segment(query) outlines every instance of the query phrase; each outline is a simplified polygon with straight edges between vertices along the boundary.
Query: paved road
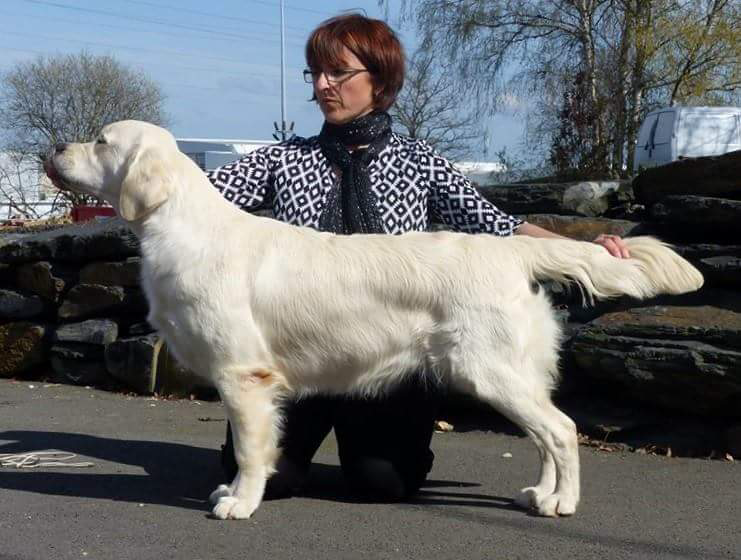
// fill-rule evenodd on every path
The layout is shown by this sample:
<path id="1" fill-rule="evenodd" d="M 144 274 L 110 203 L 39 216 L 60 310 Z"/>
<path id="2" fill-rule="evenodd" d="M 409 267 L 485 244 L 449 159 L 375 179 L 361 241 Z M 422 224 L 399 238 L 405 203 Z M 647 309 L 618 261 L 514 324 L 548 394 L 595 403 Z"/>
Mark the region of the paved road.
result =
<path id="1" fill-rule="evenodd" d="M 741 558 L 741 467 L 738 463 L 599 452 L 587 447 L 581 450 L 584 500 L 576 517 L 556 520 L 535 517 L 513 507 L 509 498 L 517 488 L 532 483 L 537 475 L 536 450 L 527 440 L 514 436 L 481 432 L 436 434 L 432 443 L 437 457 L 429 484 L 413 504 L 361 504 L 346 500 L 333 438 L 327 438 L 319 453 L 308 491 L 304 497 L 266 502 L 251 520 L 223 522 L 208 518 L 205 497 L 220 481 L 217 450 L 225 428 L 223 409 L 218 403 L 194 401 L 162 401 L 67 386 L 0 380 L 0 453 L 48 449 L 69 451 L 95 464 L 90 468 L 0 469 L 0 560 L 73 559 L 137 560 L 249 558 L 292 559 L 376 559 L 413 558 L 436 559 L 520 558 L 621 559 L 625 558 L 688 559 Z"/>

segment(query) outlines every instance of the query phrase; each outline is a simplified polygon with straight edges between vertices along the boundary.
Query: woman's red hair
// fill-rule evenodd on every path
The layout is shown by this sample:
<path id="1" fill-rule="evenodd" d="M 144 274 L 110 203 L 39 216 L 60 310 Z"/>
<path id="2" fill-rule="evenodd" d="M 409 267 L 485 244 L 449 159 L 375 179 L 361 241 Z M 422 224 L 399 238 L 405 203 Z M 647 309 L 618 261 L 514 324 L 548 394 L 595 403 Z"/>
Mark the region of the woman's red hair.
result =
<path id="1" fill-rule="evenodd" d="M 387 110 L 394 102 L 404 83 L 404 54 L 402 46 L 393 30 L 384 21 L 368 18 L 359 14 L 348 14 L 335 17 L 325 21 L 311 33 L 306 46 L 306 60 L 310 69 L 315 70 L 345 67 L 342 57 L 343 46 L 350 50 L 370 72 L 374 88 L 375 109 Z"/>

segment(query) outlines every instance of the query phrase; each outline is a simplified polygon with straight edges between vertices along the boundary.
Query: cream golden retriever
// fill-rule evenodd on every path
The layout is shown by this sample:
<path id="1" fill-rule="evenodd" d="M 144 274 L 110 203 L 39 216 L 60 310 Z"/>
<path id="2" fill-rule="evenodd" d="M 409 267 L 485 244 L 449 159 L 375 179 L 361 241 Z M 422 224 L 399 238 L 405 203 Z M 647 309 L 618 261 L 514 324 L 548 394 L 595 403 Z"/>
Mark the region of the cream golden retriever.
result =
<path id="1" fill-rule="evenodd" d="M 216 385 L 232 427 L 238 473 L 230 485 L 221 485 L 212 493 L 213 515 L 221 519 L 248 518 L 257 508 L 278 455 L 279 399 L 286 395 L 318 392 L 376 394 L 391 388 L 410 372 L 421 370 L 485 401 L 519 425 L 533 440 L 540 454 L 540 476 L 534 486 L 524 488 L 515 501 L 546 516 L 573 515 L 580 498 L 577 434 L 574 423 L 551 403 L 550 393 L 558 379 L 557 361 L 561 330 L 543 290 L 532 290 L 534 280 L 576 281 L 589 297 L 606 298 L 626 294 L 640 299 L 663 293 L 677 294 L 698 289 L 704 283 L 700 272 L 662 243 L 646 236 L 626 240 L 632 259 L 618 259 L 596 244 L 568 240 L 457 234 L 450 232 L 338 236 L 250 215 L 225 200 L 195 164 L 178 150 L 172 134 L 151 124 L 125 120 L 106 126 L 93 142 L 58 145 L 45 166 L 50 177 L 70 189 L 95 195 L 109 202 L 139 236 L 142 255 L 142 283 L 150 305 L 149 322 L 158 329 L 180 362 Z"/>

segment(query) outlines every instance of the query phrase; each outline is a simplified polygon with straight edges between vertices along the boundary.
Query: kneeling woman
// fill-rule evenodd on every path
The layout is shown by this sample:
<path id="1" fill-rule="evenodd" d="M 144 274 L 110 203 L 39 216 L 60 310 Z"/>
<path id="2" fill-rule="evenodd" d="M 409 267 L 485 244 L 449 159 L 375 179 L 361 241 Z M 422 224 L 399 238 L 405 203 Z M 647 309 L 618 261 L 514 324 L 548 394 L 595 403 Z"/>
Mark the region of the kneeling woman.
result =
<path id="1" fill-rule="evenodd" d="M 326 119 L 318 136 L 293 139 L 253 151 L 241 159 L 210 172 L 208 177 L 227 199 L 246 210 L 269 206 L 278 220 L 340 234 L 371 233 L 397 234 L 427 230 L 431 217 L 457 231 L 500 235 L 525 234 L 540 237 L 560 237 L 501 211 L 481 197 L 466 178 L 453 165 L 423 141 L 392 132 L 389 110 L 404 82 L 404 53 L 396 35 L 384 22 L 353 14 L 329 19 L 312 32 L 307 42 L 305 80 L 313 85 L 313 97 Z M 422 372 L 410 372 L 407 382 L 390 394 L 371 399 L 317 396 L 286 404 L 281 458 L 266 490 L 266 497 L 288 496 L 300 490 L 307 476 L 313 455 L 331 429 L 335 430 L 342 469 L 351 489 L 361 497 L 373 500 L 397 500 L 416 494 L 431 469 L 434 456 L 429 446 L 442 389 Z M 221 462 L 230 481 L 237 473 L 229 428 Z M 596 240 L 616 256 L 628 256 L 619 238 L 602 236 Z"/>

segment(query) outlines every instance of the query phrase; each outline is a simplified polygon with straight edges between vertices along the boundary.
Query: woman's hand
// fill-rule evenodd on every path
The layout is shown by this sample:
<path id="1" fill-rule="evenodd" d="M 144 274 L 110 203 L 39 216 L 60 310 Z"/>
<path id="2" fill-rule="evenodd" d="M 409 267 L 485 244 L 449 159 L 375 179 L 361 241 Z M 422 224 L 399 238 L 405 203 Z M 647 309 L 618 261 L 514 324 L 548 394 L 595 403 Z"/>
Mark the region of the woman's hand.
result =
<path id="1" fill-rule="evenodd" d="M 617 258 L 630 258 L 630 253 L 624 241 L 620 236 L 609 234 L 600 234 L 593 242 L 605 247 L 611 255 Z"/>

